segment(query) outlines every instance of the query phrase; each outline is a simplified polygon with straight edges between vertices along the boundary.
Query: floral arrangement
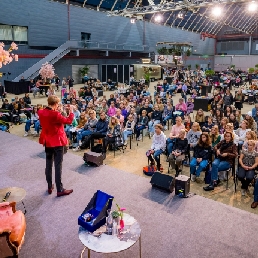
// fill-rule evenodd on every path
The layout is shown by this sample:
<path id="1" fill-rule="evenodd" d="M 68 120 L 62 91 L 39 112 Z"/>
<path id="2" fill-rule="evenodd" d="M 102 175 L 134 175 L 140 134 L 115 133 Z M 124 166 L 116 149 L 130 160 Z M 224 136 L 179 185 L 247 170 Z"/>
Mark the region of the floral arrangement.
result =
<path id="1" fill-rule="evenodd" d="M 47 61 L 46 63 L 42 65 L 41 69 L 39 71 L 40 76 L 41 74 L 42 79 L 52 79 L 55 75 L 54 69 L 55 70 L 52 64 L 49 64 Z"/>
<path id="2" fill-rule="evenodd" d="M 123 212 L 127 209 L 126 208 L 122 208 L 117 204 L 116 203 L 117 209 L 118 210 L 114 210 L 112 213 L 112 217 L 115 219 L 118 219 L 119 217 L 121 218 L 120 221 L 120 229 L 123 229 L 124 227 L 123 214 L 124 216 Z"/>
<path id="3" fill-rule="evenodd" d="M 8 50 L 6 50 L 4 49 L 5 45 L 3 42 L 0 42 L 0 68 L 2 68 L 2 65 L 6 65 L 12 62 L 13 60 L 18 61 L 18 55 L 16 54 L 10 53 L 14 50 L 18 50 L 18 46 L 13 42 Z"/>

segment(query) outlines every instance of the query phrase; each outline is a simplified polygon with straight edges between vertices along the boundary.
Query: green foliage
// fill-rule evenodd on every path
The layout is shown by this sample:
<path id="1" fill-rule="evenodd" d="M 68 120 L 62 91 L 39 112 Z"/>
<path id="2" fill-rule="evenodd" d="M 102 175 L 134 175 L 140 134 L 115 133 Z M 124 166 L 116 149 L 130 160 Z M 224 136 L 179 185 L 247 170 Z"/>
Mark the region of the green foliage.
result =
<path id="1" fill-rule="evenodd" d="M 192 53 L 190 49 L 187 49 L 186 54 L 186 56 L 190 56 L 191 54 Z"/>
<path id="2" fill-rule="evenodd" d="M 79 72 L 82 77 L 84 77 L 84 75 L 88 73 L 89 69 L 89 68 L 86 64 L 84 67 L 79 69 Z"/>
<path id="3" fill-rule="evenodd" d="M 197 64 L 195 66 L 197 70 L 199 68 L 199 64 Z"/>
<path id="4" fill-rule="evenodd" d="M 168 49 L 166 47 L 162 47 L 162 48 L 157 49 L 158 54 L 161 55 L 167 55 L 168 53 Z"/>
<path id="5" fill-rule="evenodd" d="M 230 68 L 235 69 L 235 65 L 231 65 Z"/>
<path id="6" fill-rule="evenodd" d="M 206 76 L 213 76 L 215 73 L 215 71 L 213 70 L 206 70 L 205 72 Z"/>
<path id="7" fill-rule="evenodd" d="M 253 68 L 249 68 L 248 71 L 250 73 L 254 73 L 255 69 Z"/>
<path id="8" fill-rule="evenodd" d="M 117 218 L 120 217 L 120 212 L 116 210 L 112 211 L 112 216 L 113 218 Z"/>
<path id="9" fill-rule="evenodd" d="M 258 64 L 257 65 L 256 63 L 255 68 L 258 68 Z"/>
<path id="10" fill-rule="evenodd" d="M 191 65 L 188 65 L 188 70 L 191 70 Z"/>

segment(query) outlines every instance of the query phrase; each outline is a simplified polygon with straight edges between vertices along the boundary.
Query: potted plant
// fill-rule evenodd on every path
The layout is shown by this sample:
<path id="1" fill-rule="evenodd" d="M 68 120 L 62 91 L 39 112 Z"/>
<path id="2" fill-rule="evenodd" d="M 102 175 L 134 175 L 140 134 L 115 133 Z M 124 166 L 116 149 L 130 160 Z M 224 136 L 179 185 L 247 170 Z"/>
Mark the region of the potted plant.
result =
<path id="1" fill-rule="evenodd" d="M 235 70 L 235 65 L 232 65 L 230 66 L 231 70 Z"/>
<path id="2" fill-rule="evenodd" d="M 191 65 L 192 64 L 188 65 L 188 70 L 191 70 Z"/>
<path id="3" fill-rule="evenodd" d="M 198 71 L 199 68 L 199 64 L 196 64 L 195 66 Z"/>
<path id="4" fill-rule="evenodd" d="M 189 49 L 187 49 L 186 54 L 186 56 L 190 56 L 191 54 L 191 50 Z"/>
<path id="5" fill-rule="evenodd" d="M 79 69 L 79 72 L 82 78 L 83 76 L 84 78 L 85 74 L 87 74 L 89 70 L 89 66 L 87 65 L 83 66 L 85 67 Z"/>
<path id="6" fill-rule="evenodd" d="M 119 211 L 118 210 L 114 210 L 113 212 L 112 210 L 112 215 L 114 222 L 115 220 L 118 225 L 119 225 L 120 221 L 120 217 L 121 215 Z"/>
<path id="7" fill-rule="evenodd" d="M 249 68 L 248 71 L 250 73 L 254 73 L 255 69 L 253 68 Z"/>

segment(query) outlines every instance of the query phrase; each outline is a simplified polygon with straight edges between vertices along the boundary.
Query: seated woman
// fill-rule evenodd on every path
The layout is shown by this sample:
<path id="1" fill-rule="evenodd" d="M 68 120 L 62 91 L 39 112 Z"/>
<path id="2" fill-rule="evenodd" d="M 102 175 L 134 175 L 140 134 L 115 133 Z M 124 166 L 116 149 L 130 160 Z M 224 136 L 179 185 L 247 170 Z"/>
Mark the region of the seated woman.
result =
<path id="1" fill-rule="evenodd" d="M 133 134 L 135 126 L 134 118 L 132 114 L 129 114 L 128 119 L 125 126 L 123 133 L 123 138 L 124 144 L 126 147 L 127 143 L 128 136 Z"/>
<path id="2" fill-rule="evenodd" d="M 169 156 L 168 160 L 170 165 L 171 165 L 172 169 L 175 169 L 176 171 L 176 175 L 177 177 L 181 169 L 179 169 L 182 164 L 182 162 L 185 158 L 185 154 L 187 153 L 188 145 L 187 140 L 185 137 L 185 133 L 186 133 L 184 129 L 181 129 L 178 134 L 178 135 L 175 139 L 175 143 L 174 143 L 172 151 Z"/>
<path id="3" fill-rule="evenodd" d="M 162 119 L 162 114 L 159 110 L 159 106 L 157 105 L 158 104 L 154 105 L 154 110 L 151 114 L 151 116 L 150 120 L 148 124 L 149 128 L 149 131 L 151 138 L 154 134 L 154 128 L 156 124 L 160 124 Z"/>
<path id="4" fill-rule="evenodd" d="M 34 125 L 35 131 L 34 130 L 33 134 L 37 134 L 36 127 L 35 129 L 35 124 L 39 119 L 39 117 L 37 113 L 38 110 L 36 106 L 34 106 L 31 114 L 31 119 L 29 119 L 26 121 L 25 128 L 25 132 L 24 137 L 28 136 L 28 133 L 29 135 L 31 125 Z"/>
<path id="5" fill-rule="evenodd" d="M 186 101 L 187 109 L 187 115 L 191 114 L 192 112 L 193 114 L 194 104 L 192 98 L 189 98 L 187 102 Z"/>
<path id="6" fill-rule="evenodd" d="M 252 131 L 247 131 L 246 133 L 246 137 L 244 142 L 242 146 L 242 150 L 247 150 L 248 146 L 248 140 L 252 140 L 255 141 L 256 145 L 255 143 L 255 151 L 258 152 L 258 145 L 256 132 Z"/>
<path id="7" fill-rule="evenodd" d="M 199 140 L 201 134 L 202 134 L 199 124 L 196 122 L 194 122 L 191 129 L 187 134 L 187 137 L 186 137 L 188 141 L 188 143 L 190 146 L 190 148 L 192 148 L 196 146 Z"/>
<path id="8" fill-rule="evenodd" d="M 87 119 L 86 114 L 85 112 L 81 112 L 79 119 L 78 125 L 76 126 L 74 131 L 70 131 L 69 134 L 69 140 L 72 141 L 73 135 L 76 137 L 77 133 L 78 130 L 83 129 L 86 123 L 87 123 Z"/>
<path id="9" fill-rule="evenodd" d="M 115 102 L 113 101 L 112 100 L 109 108 L 108 109 L 107 114 L 110 118 L 111 117 L 116 115 L 116 111 Z"/>
<path id="10" fill-rule="evenodd" d="M 195 122 L 200 123 L 198 124 L 202 127 L 205 123 L 205 118 L 204 111 L 201 109 L 200 108 L 197 112 L 195 119 Z"/>
<path id="11" fill-rule="evenodd" d="M 248 123 L 247 128 L 255 132 L 257 131 L 257 125 L 252 116 L 252 112 L 250 111 L 246 114 L 245 119 Z"/>
<path id="12" fill-rule="evenodd" d="M 248 145 L 247 150 L 243 150 L 241 154 L 240 153 L 239 163 L 238 174 L 238 178 L 241 182 L 242 183 L 241 190 L 242 196 L 244 196 L 247 190 L 249 185 L 253 179 L 255 174 L 255 169 L 258 165 L 258 154 L 255 150 L 255 141 L 251 140 L 248 140 Z"/>
<path id="13" fill-rule="evenodd" d="M 199 177 L 201 172 L 207 167 L 212 152 L 211 148 L 211 144 L 209 135 L 205 133 L 204 133 L 202 134 L 201 134 L 200 138 L 197 144 L 194 148 L 194 152 L 193 157 L 190 163 L 190 167 L 191 179 L 193 182 L 196 180 L 196 177 Z M 198 166 L 197 170 L 196 167 L 196 166 Z"/>
<path id="14" fill-rule="evenodd" d="M 228 123 L 228 119 L 225 117 L 223 117 L 220 122 L 218 120 L 219 130 L 220 134 L 223 135 L 224 134 L 226 130 L 226 126 Z"/>
<path id="15" fill-rule="evenodd" d="M 190 131 L 193 123 L 192 123 L 190 115 L 186 115 L 184 118 L 184 122 L 185 130 L 186 132 Z"/>
<path id="16" fill-rule="evenodd" d="M 235 159 L 237 156 L 237 147 L 234 143 L 233 133 L 229 132 L 225 132 L 224 136 L 224 140 L 223 140 L 215 146 L 214 150 L 217 156 L 215 160 L 214 160 L 212 164 L 211 179 L 211 183 L 207 186 L 202 188 L 206 191 L 210 191 L 215 189 L 213 188 L 218 185 L 218 172 L 220 171 L 224 171 L 235 165 Z"/>
<path id="17" fill-rule="evenodd" d="M 171 100 L 167 100 L 167 104 L 165 105 L 164 110 L 162 114 L 162 118 L 164 129 L 165 130 L 167 130 L 167 128 L 166 124 L 168 120 L 172 118 L 173 107 L 170 101 Z"/>
<path id="18" fill-rule="evenodd" d="M 84 126 L 84 128 L 77 131 L 76 141 L 78 145 L 75 149 L 72 150 L 76 151 L 80 150 L 80 146 L 82 143 L 82 141 L 83 137 L 91 135 L 94 131 L 95 128 L 98 121 L 96 117 L 96 114 L 94 110 L 90 110 L 89 115 L 90 116 L 87 122 Z"/>
<path id="19" fill-rule="evenodd" d="M 249 129 L 247 129 L 248 122 L 245 120 L 243 120 L 240 126 L 236 131 L 235 129 L 235 133 L 239 138 L 239 145 L 243 145 L 244 142 L 246 137 L 246 133 L 251 130 Z"/>
<path id="20" fill-rule="evenodd" d="M 115 144 L 115 146 L 114 147 L 123 145 L 122 144 L 121 129 L 120 124 L 117 118 L 115 117 L 111 117 L 109 122 L 107 134 L 105 138 L 104 137 L 102 152 L 105 160 L 107 147 L 110 144 Z"/>
<path id="21" fill-rule="evenodd" d="M 168 139 L 167 140 L 167 149 L 168 155 L 166 156 L 168 156 L 172 153 L 173 147 L 173 146 L 175 139 L 179 137 L 179 133 L 183 128 L 185 131 L 185 127 L 182 122 L 182 118 L 181 117 L 177 117 L 176 120 L 176 124 L 173 125 Z"/>
<path id="22" fill-rule="evenodd" d="M 184 115 L 187 111 L 187 107 L 185 103 L 184 104 L 184 100 L 185 99 L 181 98 L 180 97 L 179 102 L 175 107 L 175 112 L 173 112 L 173 122 L 175 125 L 175 120 L 177 116 L 180 116 L 182 119 L 184 116 Z"/>
<path id="23" fill-rule="evenodd" d="M 225 128 L 225 132 L 231 132 L 233 134 L 234 142 L 236 145 L 237 146 L 238 146 L 239 140 L 239 136 L 237 135 L 236 134 L 233 129 L 234 129 L 234 127 L 232 123 L 227 123 Z M 222 133 L 221 138 L 222 141 L 224 139 L 224 135 Z"/>
<path id="24" fill-rule="evenodd" d="M 211 130 L 211 129 L 214 125 L 212 119 L 212 118 L 210 115 L 207 120 L 207 123 L 206 121 L 202 127 L 202 131 L 204 132 L 208 132 L 208 134 Z"/>
<path id="25" fill-rule="evenodd" d="M 156 161 L 157 165 L 157 169 L 159 172 L 161 167 L 160 160 L 160 154 L 165 151 L 166 147 L 166 137 L 164 133 L 162 132 L 163 126 L 160 124 L 156 124 L 155 127 L 155 132 L 153 136 L 151 148 L 147 153 L 147 156 L 151 163 L 151 165 L 153 165 L 155 164 L 154 160 Z"/>
<path id="26" fill-rule="evenodd" d="M 125 119 L 123 115 L 121 113 L 121 109 L 117 108 L 119 109 L 116 109 L 116 113 L 115 117 L 117 118 L 120 123 L 121 129 L 124 127 L 124 119 Z"/>
<path id="27" fill-rule="evenodd" d="M 212 148 L 213 148 L 219 143 L 221 139 L 221 135 L 219 134 L 219 130 L 217 125 L 214 125 L 211 129 L 210 133 L 209 136 L 210 134 Z"/>
<path id="28" fill-rule="evenodd" d="M 229 123 L 232 123 L 234 127 L 234 130 L 237 130 L 239 127 L 239 123 L 236 119 L 236 117 L 232 112 L 229 117 Z"/>
<path id="29" fill-rule="evenodd" d="M 140 134 L 142 130 L 148 127 L 148 121 L 147 112 L 146 110 L 142 110 L 142 116 L 139 117 L 137 123 L 136 128 L 135 126 L 136 134 L 136 140 L 139 141 L 141 140 L 141 138 Z"/>

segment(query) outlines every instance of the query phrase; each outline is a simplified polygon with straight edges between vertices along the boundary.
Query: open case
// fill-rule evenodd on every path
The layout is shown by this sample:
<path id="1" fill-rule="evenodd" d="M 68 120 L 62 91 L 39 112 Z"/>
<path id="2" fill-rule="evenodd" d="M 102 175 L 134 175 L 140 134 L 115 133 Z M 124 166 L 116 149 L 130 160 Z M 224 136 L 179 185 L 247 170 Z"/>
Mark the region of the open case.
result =
<path id="1" fill-rule="evenodd" d="M 78 224 L 90 232 L 93 232 L 102 226 L 106 223 L 107 210 L 111 209 L 112 205 L 112 200 L 113 202 L 114 197 L 103 192 L 99 190 L 98 189 L 96 193 L 95 193 L 85 209 L 78 219 Z M 92 218 L 88 222 L 85 218 L 87 216 Z"/>

